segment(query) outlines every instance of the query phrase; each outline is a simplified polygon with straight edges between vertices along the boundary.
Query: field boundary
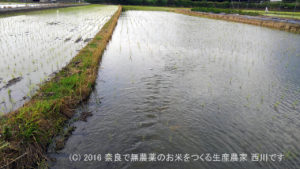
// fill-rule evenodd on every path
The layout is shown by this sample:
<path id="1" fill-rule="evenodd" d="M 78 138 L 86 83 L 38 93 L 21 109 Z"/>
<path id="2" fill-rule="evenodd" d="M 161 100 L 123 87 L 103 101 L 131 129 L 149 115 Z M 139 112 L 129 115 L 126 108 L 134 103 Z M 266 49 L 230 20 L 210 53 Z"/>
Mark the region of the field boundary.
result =
<path id="1" fill-rule="evenodd" d="M 53 138 L 61 132 L 64 127 L 66 121 L 70 119 L 74 115 L 77 105 L 88 99 L 94 87 L 98 72 L 99 64 L 107 44 L 111 38 L 112 34 L 122 10 L 122 6 L 119 6 L 118 9 L 108 22 L 107 22 L 90 42 L 71 60 L 69 64 L 60 71 L 50 80 L 41 85 L 40 88 L 30 101 L 26 103 L 23 107 L 0 118 L 0 168 L 34 168 L 47 158 L 44 154 L 46 153 L 47 147 L 51 142 Z"/>
<path id="2" fill-rule="evenodd" d="M 187 15 L 191 16 L 195 16 L 208 18 L 213 19 L 224 20 L 229 21 L 242 23 L 254 25 L 271 28 L 285 31 L 295 33 L 300 34 L 300 24 L 296 24 L 283 22 L 267 20 L 262 20 L 251 18 L 247 18 L 242 16 L 236 15 L 224 15 L 208 13 L 200 12 L 194 12 L 189 10 L 183 9 L 174 9 L 173 12 Z"/>

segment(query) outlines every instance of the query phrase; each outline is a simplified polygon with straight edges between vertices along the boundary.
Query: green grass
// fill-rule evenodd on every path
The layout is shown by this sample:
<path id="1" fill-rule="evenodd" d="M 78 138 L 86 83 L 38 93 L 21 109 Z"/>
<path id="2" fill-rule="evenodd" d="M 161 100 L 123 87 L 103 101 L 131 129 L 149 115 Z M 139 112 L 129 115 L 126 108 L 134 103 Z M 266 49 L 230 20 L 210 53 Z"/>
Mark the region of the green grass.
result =
<path id="1" fill-rule="evenodd" d="M 45 93 L 45 97 L 52 99 L 62 98 L 66 96 L 71 95 L 74 93 L 74 90 L 77 86 L 77 81 L 80 81 L 83 77 L 82 78 L 80 74 L 75 74 L 68 77 L 66 77 L 57 82 L 53 81 L 54 82 L 47 83 L 44 89 L 43 93 Z"/>
<path id="2" fill-rule="evenodd" d="M 192 8 L 192 11 L 209 12 L 214 13 L 218 13 L 235 14 L 246 15 L 255 16 L 259 15 L 275 17 L 293 19 L 300 19 L 300 12 L 295 12 L 277 11 L 270 11 L 267 13 L 263 10 L 247 10 L 241 9 L 243 10 L 230 9 L 212 8 L 200 7 L 196 7 L 198 8 Z"/>
<path id="3" fill-rule="evenodd" d="M 294 12 L 278 11 L 270 11 L 267 13 L 266 14 L 264 10 L 243 10 L 241 11 L 248 12 L 255 12 L 260 14 L 261 15 L 275 17 L 287 18 L 294 19 L 300 19 L 300 12 Z"/>
<path id="4" fill-rule="evenodd" d="M 182 8 L 170 7 L 166 7 L 150 6 L 136 6 L 128 5 L 124 5 L 123 7 L 123 11 L 130 10 L 136 10 L 151 11 L 168 11 L 168 12 L 172 11 L 176 9 L 184 9 Z"/>
<path id="5" fill-rule="evenodd" d="M 232 9 L 228 9 L 214 8 L 198 7 L 197 8 L 193 8 L 191 9 L 192 11 L 207 12 L 215 13 L 220 14 L 218 13 L 234 14 L 247 15 L 254 16 L 261 15 L 257 12 L 253 11 L 245 11 Z"/>

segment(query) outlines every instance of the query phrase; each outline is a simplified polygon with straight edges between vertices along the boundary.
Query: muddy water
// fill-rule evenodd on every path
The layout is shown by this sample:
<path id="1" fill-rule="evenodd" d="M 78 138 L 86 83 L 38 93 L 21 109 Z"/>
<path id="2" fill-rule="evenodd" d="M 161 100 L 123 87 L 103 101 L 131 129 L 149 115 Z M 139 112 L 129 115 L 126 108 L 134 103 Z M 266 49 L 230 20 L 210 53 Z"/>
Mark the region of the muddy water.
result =
<path id="1" fill-rule="evenodd" d="M 20 106 L 33 95 L 38 87 L 37 85 L 45 81 L 53 72 L 57 72 L 63 67 L 77 54 L 79 50 L 87 44 L 110 18 L 116 10 L 118 6 L 110 6 L 90 5 L 92 6 L 77 7 L 26 13 L 26 15 L 21 15 L 10 17 L 4 17 L 0 18 L 0 91 L 0 113 L 12 111 Z"/>
<path id="2" fill-rule="evenodd" d="M 122 14 L 102 60 L 96 87 L 88 103 L 82 106 L 79 111 L 92 112 L 93 116 L 88 118 L 87 122 L 78 121 L 74 124 L 77 128 L 67 142 L 65 148 L 57 153 L 50 150 L 49 156 L 56 158 L 56 162 L 51 163 L 52 168 L 97 168 L 176 169 L 191 168 L 195 169 L 220 168 L 271 168 L 293 169 L 300 166 L 299 154 L 300 150 L 300 108 L 299 104 L 300 94 L 300 36 L 298 35 L 250 25 L 200 18 L 165 12 L 154 12 L 128 11 Z M 204 153 L 221 155 L 228 153 L 247 154 L 247 162 L 204 162 L 200 161 L 180 162 L 126 162 L 123 155 L 136 153 L 179 154 L 200 155 Z M 286 158 L 282 162 L 278 159 L 274 162 L 269 159 L 267 162 L 251 162 L 252 153 L 284 154 Z M 105 162 L 106 153 L 122 154 L 122 162 Z M 101 154 L 101 161 L 84 162 L 84 154 Z M 69 162 L 69 155 L 73 153 L 78 153 L 83 156 L 80 162 Z"/>

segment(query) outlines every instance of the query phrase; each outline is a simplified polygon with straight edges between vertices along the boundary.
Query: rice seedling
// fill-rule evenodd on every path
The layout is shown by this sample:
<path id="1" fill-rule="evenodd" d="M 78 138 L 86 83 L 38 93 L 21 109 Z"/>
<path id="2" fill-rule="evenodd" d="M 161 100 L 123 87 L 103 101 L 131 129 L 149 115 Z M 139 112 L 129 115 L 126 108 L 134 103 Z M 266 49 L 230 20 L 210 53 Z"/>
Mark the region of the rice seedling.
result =
<path id="1" fill-rule="evenodd" d="M 251 95 L 249 93 L 246 97 L 246 100 L 249 102 Z"/>
<path id="2" fill-rule="evenodd" d="M 169 135 L 169 142 L 172 142 L 172 135 Z"/>
<path id="3" fill-rule="evenodd" d="M 281 100 L 284 100 L 285 96 L 285 94 L 282 94 L 280 97 Z"/>
<path id="4" fill-rule="evenodd" d="M 11 90 L 9 88 L 7 92 L 8 92 L 8 96 L 10 100 L 12 98 L 11 95 Z"/>
<path id="5" fill-rule="evenodd" d="M 298 155 L 295 153 L 289 150 L 288 151 L 284 153 L 285 158 L 290 160 L 293 159 L 298 158 Z"/>
<path id="6" fill-rule="evenodd" d="M 274 105 L 274 110 L 278 111 L 278 106 L 279 108 L 280 103 L 278 100 Z"/>
<path id="7" fill-rule="evenodd" d="M 296 109 L 298 105 L 299 101 L 297 100 L 295 101 L 294 101 L 292 105 L 294 109 Z"/>
<path id="8" fill-rule="evenodd" d="M 203 102 L 201 105 L 202 109 L 203 108 L 205 107 L 205 103 Z"/>

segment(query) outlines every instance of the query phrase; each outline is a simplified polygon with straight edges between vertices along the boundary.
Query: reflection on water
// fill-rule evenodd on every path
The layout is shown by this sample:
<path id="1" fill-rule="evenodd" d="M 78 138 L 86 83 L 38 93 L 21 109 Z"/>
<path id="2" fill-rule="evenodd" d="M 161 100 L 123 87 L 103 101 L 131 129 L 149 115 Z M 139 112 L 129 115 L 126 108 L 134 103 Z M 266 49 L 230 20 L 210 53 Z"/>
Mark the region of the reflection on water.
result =
<path id="1" fill-rule="evenodd" d="M 228 168 L 297 168 L 300 164 L 299 156 L 300 148 L 300 108 L 299 104 L 300 96 L 300 36 L 275 30 L 242 24 L 187 16 L 173 13 L 157 12 L 127 11 L 121 16 L 110 43 L 104 55 L 99 72 L 96 88 L 87 104 L 82 107 L 83 111 L 92 111 L 94 115 L 88 119 L 88 123 L 80 122 L 75 123 L 77 128 L 68 141 L 65 148 L 57 154 L 50 155 L 58 159 L 56 163 L 51 164 L 53 168 L 150 168 L 179 168 Z M 212 153 L 248 153 L 283 153 L 288 157 L 281 162 L 232 162 L 226 163 L 210 162 L 171 163 L 165 162 L 127 163 L 123 161 L 118 163 L 96 162 L 70 162 L 68 158 L 70 153 L 90 153 L 94 154 L 117 153 L 154 153 L 189 153 L 193 154 Z"/>

